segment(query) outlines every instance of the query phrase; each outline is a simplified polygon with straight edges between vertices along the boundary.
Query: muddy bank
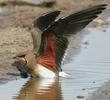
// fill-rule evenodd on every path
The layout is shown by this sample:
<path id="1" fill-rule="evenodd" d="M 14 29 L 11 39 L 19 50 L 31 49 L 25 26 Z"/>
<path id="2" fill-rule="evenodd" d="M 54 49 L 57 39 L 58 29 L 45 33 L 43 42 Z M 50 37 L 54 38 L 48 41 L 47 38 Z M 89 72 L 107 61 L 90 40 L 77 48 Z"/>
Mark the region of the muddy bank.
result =
<path id="1" fill-rule="evenodd" d="M 33 45 L 32 44 L 32 40 L 30 32 L 28 29 L 28 28 L 37 17 L 43 13 L 46 12 L 53 10 L 61 10 L 62 12 L 60 16 L 59 17 L 65 16 L 69 14 L 82 9 L 87 8 L 91 6 L 103 3 L 105 1 L 93 0 L 83 0 L 83 2 L 81 2 L 82 0 L 62 0 L 56 0 L 56 2 L 53 7 L 31 6 L 33 5 L 12 5 L 8 4 L 4 6 L 1 6 L 0 18 L 0 22 L 3 24 L 0 24 L 0 79 L 3 80 L 3 79 L 16 78 L 15 76 L 10 74 L 11 73 L 19 73 L 19 71 L 15 68 L 17 67 L 12 66 L 12 63 L 15 61 L 11 58 L 19 52 L 21 51 L 32 50 Z M 81 35 L 78 35 L 78 41 L 80 36 Z M 77 41 L 77 36 L 76 39 L 75 41 Z M 106 10 L 105 13 L 107 12 Z"/>

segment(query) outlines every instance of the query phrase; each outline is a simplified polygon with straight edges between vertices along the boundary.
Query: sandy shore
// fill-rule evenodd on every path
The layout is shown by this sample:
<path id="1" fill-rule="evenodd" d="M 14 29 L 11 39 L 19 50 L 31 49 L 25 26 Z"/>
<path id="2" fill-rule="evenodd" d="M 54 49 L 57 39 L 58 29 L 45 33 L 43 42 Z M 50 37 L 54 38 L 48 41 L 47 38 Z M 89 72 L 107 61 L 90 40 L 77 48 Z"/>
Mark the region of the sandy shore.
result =
<path id="1" fill-rule="evenodd" d="M 8 74 L 13 73 L 19 73 L 19 72 L 14 65 L 13 67 L 12 64 L 15 61 L 11 58 L 19 52 L 21 51 L 32 50 L 32 40 L 31 35 L 28 29 L 28 28 L 37 17 L 43 13 L 46 12 L 53 10 L 61 10 L 62 12 L 60 16 L 60 17 L 63 16 L 70 14 L 76 11 L 78 11 L 82 9 L 87 8 L 94 5 L 100 4 L 104 2 L 103 0 L 102 1 L 96 0 L 84 0 L 81 2 L 82 0 L 56 0 L 56 2 L 53 7 L 31 6 L 33 5 L 12 5 L 8 4 L 4 6 L 3 4 L 0 9 L 2 10 L 0 13 L 0 20 L 1 24 L 0 25 L 0 80 L 13 78 L 17 78 L 15 76 L 11 75 Z M 107 12 L 106 10 L 105 14 Z M 79 37 L 81 36 L 79 35 L 78 35 Z M 77 42 L 77 39 L 76 40 Z"/>

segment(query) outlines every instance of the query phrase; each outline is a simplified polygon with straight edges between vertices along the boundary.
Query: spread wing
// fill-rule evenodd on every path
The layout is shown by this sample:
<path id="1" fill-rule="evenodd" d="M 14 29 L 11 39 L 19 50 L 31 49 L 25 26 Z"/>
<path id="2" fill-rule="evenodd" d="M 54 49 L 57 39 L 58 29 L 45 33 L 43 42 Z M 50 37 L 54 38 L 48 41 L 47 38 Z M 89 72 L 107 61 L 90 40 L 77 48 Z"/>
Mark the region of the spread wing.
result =
<path id="1" fill-rule="evenodd" d="M 56 18 L 60 13 L 60 11 L 59 11 L 55 10 L 57 11 L 52 11 L 45 14 L 44 14 L 34 21 L 33 26 L 35 26 L 31 28 L 31 34 L 33 41 L 33 46 L 34 50 L 33 48 L 34 52 L 37 52 L 40 46 L 41 40 L 41 35 L 44 30 L 50 25 L 53 23 L 54 23 L 54 22 Z"/>
<path id="2" fill-rule="evenodd" d="M 42 37 L 40 48 L 38 52 L 39 55 L 37 55 L 38 59 L 38 63 L 44 66 L 49 68 L 54 71 L 61 71 L 61 63 L 63 59 L 65 52 L 68 46 L 68 36 L 74 35 L 75 34 L 80 31 L 87 25 L 95 18 L 96 18 L 98 14 L 99 14 L 104 10 L 106 5 L 104 4 L 96 6 L 95 6 L 81 11 L 70 15 L 64 18 L 60 19 L 54 23 L 49 27 L 48 28 L 48 29 L 43 32 Z"/>

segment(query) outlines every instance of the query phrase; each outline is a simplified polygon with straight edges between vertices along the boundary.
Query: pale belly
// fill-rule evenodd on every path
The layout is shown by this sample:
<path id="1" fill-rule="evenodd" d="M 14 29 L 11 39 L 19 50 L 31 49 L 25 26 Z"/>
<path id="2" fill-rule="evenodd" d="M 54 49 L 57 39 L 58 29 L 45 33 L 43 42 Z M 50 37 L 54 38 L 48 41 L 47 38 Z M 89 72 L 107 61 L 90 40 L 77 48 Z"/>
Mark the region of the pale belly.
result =
<path id="1" fill-rule="evenodd" d="M 37 64 L 38 69 L 37 73 L 39 77 L 46 78 L 53 78 L 57 77 L 57 74 L 54 72 L 50 70 L 49 70 L 41 65 L 39 64 Z"/>
<path id="2" fill-rule="evenodd" d="M 60 77 L 65 77 L 70 78 L 70 75 L 66 74 L 67 73 L 63 72 L 56 73 L 50 70 L 39 64 L 37 64 L 36 68 L 38 69 L 34 69 L 34 74 L 31 76 L 36 77 L 37 76 L 43 78 L 54 78 L 59 76 Z"/>

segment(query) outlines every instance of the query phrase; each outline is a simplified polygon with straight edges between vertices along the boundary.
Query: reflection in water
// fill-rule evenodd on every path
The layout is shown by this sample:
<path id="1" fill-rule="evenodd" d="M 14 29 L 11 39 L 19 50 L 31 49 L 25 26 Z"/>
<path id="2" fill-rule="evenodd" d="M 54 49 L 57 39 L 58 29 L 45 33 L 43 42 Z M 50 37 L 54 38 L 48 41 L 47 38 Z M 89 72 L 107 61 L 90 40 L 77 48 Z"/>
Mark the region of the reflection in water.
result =
<path id="1" fill-rule="evenodd" d="M 19 93 L 19 95 L 15 98 L 18 100 L 62 100 L 61 91 L 60 83 L 59 83 L 58 79 L 47 79 L 35 78 L 31 78 L 22 88 Z"/>

